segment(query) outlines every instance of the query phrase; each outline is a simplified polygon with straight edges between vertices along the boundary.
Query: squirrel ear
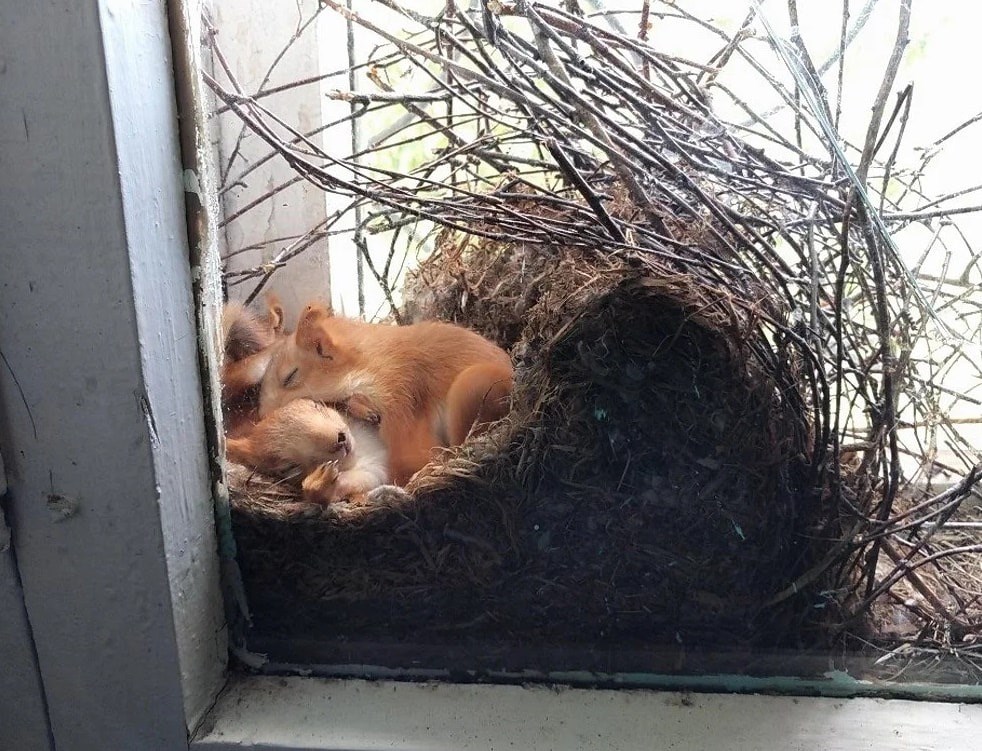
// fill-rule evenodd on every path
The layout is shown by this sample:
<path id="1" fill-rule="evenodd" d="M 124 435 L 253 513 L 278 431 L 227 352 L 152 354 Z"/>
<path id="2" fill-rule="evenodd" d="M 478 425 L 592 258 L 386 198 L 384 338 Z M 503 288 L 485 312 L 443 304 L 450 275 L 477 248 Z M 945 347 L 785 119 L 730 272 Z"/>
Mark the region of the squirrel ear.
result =
<path id="1" fill-rule="evenodd" d="M 275 334 L 282 333 L 285 321 L 285 312 L 279 297 L 273 293 L 269 293 L 266 297 L 267 314 L 267 318 L 272 329 Z"/>
<path id="2" fill-rule="evenodd" d="M 303 349 L 316 352 L 320 357 L 327 359 L 333 359 L 334 351 L 334 342 L 327 330 L 326 323 L 331 313 L 322 305 L 308 305 L 302 312 L 296 333 L 296 341 L 298 346 Z"/>

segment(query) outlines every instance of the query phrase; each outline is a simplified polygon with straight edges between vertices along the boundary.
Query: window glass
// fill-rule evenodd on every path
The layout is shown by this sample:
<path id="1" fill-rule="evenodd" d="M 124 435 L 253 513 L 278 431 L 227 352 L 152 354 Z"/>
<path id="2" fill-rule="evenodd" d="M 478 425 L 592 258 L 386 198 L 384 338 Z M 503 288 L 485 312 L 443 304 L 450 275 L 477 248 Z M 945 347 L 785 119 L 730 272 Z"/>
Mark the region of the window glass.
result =
<path id="1" fill-rule="evenodd" d="M 821 4 L 598 1 L 522 3 L 404 2 L 299 3 L 295 15 L 257 3 L 215 7 L 207 39 L 226 242 L 224 278 L 230 300 L 252 304 L 259 335 L 249 352 L 225 352 L 234 361 L 269 345 L 274 356 L 252 401 L 226 425 L 232 438 L 253 434 L 255 420 L 298 395 L 341 404 L 358 460 L 380 439 L 392 465 L 426 428 L 445 449 L 407 482 L 355 496 L 305 495 L 313 466 L 229 463 L 233 528 L 251 620 L 240 635 L 249 651 L 334 674 L 375 668 L 449 677 L 723 685 L 704 676 L 728 674 L 763 680 L 794 675 L 784 690 L 854 692 L 878 685 L 977 684 L 982 608 L 980 236 L 977 162 L 982 103 L 978 87 L 953 85 L 975 45 L 973 9 L 893 1 Z M 435 318 L 469 328 L 506 350 L 515 373 L 506 417 L 456 446 L 454 392 L 412 386 L 469 358 L 460 340 L 434 334 L 382 347 L 378 329 L 353 329 L 325 341 L 305 334 L 303 307 L 316 299 L 343 315 L 392 327 Z M 361 398 L 406 406 L 416 416 L 398 436 L 389 407 L 363 409 Z M 327 455 L 316 483 L 338 483 L 345 461 Z M 266 314 L 263 299 L 272 290 L 286 318 Z"/>

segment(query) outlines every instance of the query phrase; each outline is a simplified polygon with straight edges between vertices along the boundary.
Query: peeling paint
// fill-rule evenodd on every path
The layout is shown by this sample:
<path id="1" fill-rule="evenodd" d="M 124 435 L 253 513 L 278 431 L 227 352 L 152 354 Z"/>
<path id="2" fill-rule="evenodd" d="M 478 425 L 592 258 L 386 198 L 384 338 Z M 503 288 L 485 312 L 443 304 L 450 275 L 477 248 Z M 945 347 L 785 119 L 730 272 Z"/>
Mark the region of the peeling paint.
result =
<path id="1" fill-rule="evenodd" d="M 151 405 L 147 397 L 144 393 L 137 392 L 136 397 L 138 405 L 142 412 L 147 426 L 151 445 L 154 449 L 160 446 L 160 442 L 154 417 Z"/>
<path id="2" fill-rule="evenodd" d="M 46 504 L 52 516 L 52 521 L 57 523 L 63 521 L 76 515 L 80 509 L 80 501 L 76 498 L 56 493 L 49 493 L 46 498 Z"/>
<path id="3" fill-rule="evenodd" d="M 200 205 L 205 206 L 205 199 L 203 195 L 201 186 L 197 172 L 192 169 L 185 169 L 183 172 L 183 183 L 185 192 L 196 196 Z"/>

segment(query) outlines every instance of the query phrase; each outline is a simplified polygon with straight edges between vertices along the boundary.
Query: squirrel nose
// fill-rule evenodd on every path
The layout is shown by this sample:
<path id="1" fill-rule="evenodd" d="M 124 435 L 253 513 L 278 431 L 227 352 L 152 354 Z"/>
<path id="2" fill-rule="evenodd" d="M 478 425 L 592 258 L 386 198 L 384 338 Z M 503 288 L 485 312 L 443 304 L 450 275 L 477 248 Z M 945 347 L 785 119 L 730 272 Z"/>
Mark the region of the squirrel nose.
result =
<path id="1" fill-rule="evenodd" d="M 338 432 L 337 443 L 340 445 L 345 445 L 347 442 L 347 438 L 345 432 Z"/>

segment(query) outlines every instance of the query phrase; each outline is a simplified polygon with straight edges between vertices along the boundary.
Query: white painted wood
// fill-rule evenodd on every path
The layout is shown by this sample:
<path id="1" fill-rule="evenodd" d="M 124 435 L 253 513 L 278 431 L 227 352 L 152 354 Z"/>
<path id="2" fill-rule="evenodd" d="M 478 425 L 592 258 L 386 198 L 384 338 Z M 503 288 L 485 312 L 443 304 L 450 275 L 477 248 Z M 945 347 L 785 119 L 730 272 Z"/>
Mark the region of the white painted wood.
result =
<path id="1" fill-rule="evenodd" d="M 628 691 L 534 688 L 508 686 L 420 684 L 319 679 L 250 677 L 234 681 L 206 721 L 205 730 L 192 744 L 193 751 L 260 751 L 422 749 L 441 751 L 504 749 L 575 751 L 645 749 L 756 751 L 771 749 L 783 751 L 890 751 L 910 749 L 946 751 L 979 748 L 982 706 L 873 699 L 834 699 Z"/>
<path id="2" fill-rule="evenodd" d="M 286 305 L 288 326 L 293 323 L 297 311 L 311 299 L 329 300 L 336 312 L 359 316 L 358 253 L 352 239 L 355 222 L 355 212 L 348 211 L 336 222 L 333 216 L 346 210 L 352 198 L 325 192 L 304 182 L 292 185 L 239 218 L 234 215 L 271 189 L 296 178 L 296 173 L 278 157 L 259 165 L 270 151 L 266 144 L 248 131 L 232 112 L 218 116 L 218 155 L 223 172 L 238 148 L 231 172 L 233 187 L 221 194 L 224 213 L 230 220 L 224 228 L 223 256 L 228 256 L 228 270 L 250 269 L 275 258 L 292 241 L 275 239 L 297 237 L 331 216 L 331 240 L 325 239 L 275 273 L 266 289 L 275 292 Z M 262 98 L 261 103 L 303 133 L 343 119 L 350 113 L 351 104 L 330 94 L 352 89 L 348 76 L 347 31 L 345 20 L 337 13 L 323 12 L 279 60 L 265 88 L 326 75 L 320 81 Z M 314 16 L 317 0 L 304 0 L 286 7 L 259 0 L 240 0 L 234 3 L 211 2 L 220 47 L 243 92 L 255 95 L 271 66 L 300 26 Z M 344 157 L 352 153 L 352 128 L 350 122 L 338 123 L 311 138 L 333 156 Z M 389 312 L 382 289 L 366 270 L 363 291 L 367 316 Z M 384 265 L 388 250 L 388 238 L 369 235 L 366 240 L 379 269 Z M 254 281 L 229 287 L 229 298 L 240 300 L 254 289 Z M 374 45 L 357 25 L 354 30 L 362 45 Z M 238 182 L 234 177 L 255 164 L 257 168 Z M 239 254 L 240 249 L 268 242 L 264 247 Z M 360 73 L 356 88 L 371 89 Z M 227 80 L 220 66 L 215 67 L 218 79 Z M 349 177 L 340 167 L 337 174 Z"/>
<path id="3" fill-rule="evenodd" d="M 317 9 L 317 0 L 303 0 L 287 3 L 271 3 L 264 0 L 210 3 L 220 45 L 243 93 L 256 93 L 268 71 L 303 22 L 311 18 Z M 252 268 L 271 261 L 294 241 L 287 238 L 301 236 L 325 220 L 326 212 L 324 192 L 301 180 L 224 227 L 224 256 L 264 242 L 263 247 L 230 257 L 227 268 L 232 271 Z M 292 326 L 299 311 L 311 299 L 329 300 L 329 273 L 326 240 L 322 240 L 274 274 L 265 290 L 277 293 L 285 307 L 288 325 Z M 239 150 L 229 174 L 235 177 L 268 155 L 270 147 L 246 129 L 243 137 L 243 123 L 231 112 L 218 116 L 218 161 L 223 175 L 237 145 Z M 295 178 L 297 174 L 279 157 L 267 161 L 240 181 L 233 178 L 235 185 L 221 196 L 225 217 L 230 217 L 272 189 Z M 315 84 L 292 89 L 261 99 L 262 103 L 301 131 L 308 132 L 321 125 L 320 88 Z M 268 88 L 319 75 L 317 28 L 309 28 L 280 59 L 264 88 Z M 252 281 L 229 289 L 229 298 L 240 300 L 256 286 Z M 225 75 L 216 64 L 216 76 L 225 83 Z"/>
<path id="4" fill-rule="evenodd" d="M 331 303 L 335 311 L 350 316 L 362 315 L 369 320 L 383 319 L 392 312 L 385 293 L 366 264 L 362 263 L 362 279 L 359 285 L 359 252 L 354 240 L 354 230 L 362 217 L 349 209 L 334 226 L 339 234 L 329 243 L 328 252 L 331 280 Z M 323 74 L 336 71 L 342 73 L 321 79 L 323 123 L 333 123 L 350 114 L 352 105 L 336 94 L 351 91 L 378 93 L 379 89 L 361 67 L 349 79 L 348 22 L 338 13 L 327 10 L 321 14 L 318 26 L 320 69 Z M 394 126 L 391 111 L 382 116 L 361 116 L 357 122 L 357 139 L 350 121 L 337 124 L 323 133 L 323 149 L 333 156 L 342 157 L 365 150 L 381 132 Z M 384 270 L 390 251 L 392 232 L 363 233 L 362 240 L 376 270 Z M 355 61 L 364 63 L 369 53 L 383 41 L 355 23 L 351 30 Z M 376 3 L 355 3 L 358 13 L 384 26 L 399 22 L 398 17 Z M 344 211 L 351 201 L 350 197 L 325 193 L 328 214 Z M 396 167 L 375 155 L 362 158 L 368 164 L 390 168 Z M 402 277 L 390 281 L 397 305 L 400 301 Z M 438 13 L 438 5 L 422 3 L 420 10 L 429 13 Z M 392 274 L 403 266 L 401 257 L 397 254 Z M 408 265 L 415 266 L 415 257 L 409 256 Z M 351 175 L 338 169 L 338 174 L 347 178 Z M 406 82 L 398 82 L 397 87 L 406 87 Z M 409 84 L 410 91 L 420 84 Z M 408 146 L 410 153 L 417 147 Z"/>
<path id="5" fill-rule="evenodd" d="M 0 180 L 0 345 L 10 368 L 0 370 L 0 435 L 8 468 L 10 521 L 56 746 L 61 751 L 187 748 L 187 723 L 203 711 L 221 682 L 223 641 L 204 437 L 170 53 L 164 0 L 108 0 L 82 4 L 59 0 L 43 3 L 3 3 L 0 40 L 3 95 L 0 99 L 0 135 L 4 154 Z"/>
<path id="6" fill-rule="evenodd" d="M 220 231 L 218 227 L 221 210 L 219 202 L 214 148 L 211 139 L 210 115 L 213 109 L 203 76 L 208 60 L 203 42 L 203 6 L 207 0 L 169 0 L 168 9 L 175 63 L 175 85 L 182 126 L 180 133 L 193 294 L 195 302 L 200 356 L 203 370 L 206 428 L 210 445 L 209 458 L 217 503 L 225 513 L 228 507 L 227 483 L 224 473 L 224 437 L 221 413 L 221 388 L 219 377 L 223 348 L 220 323 L 224 306 L 221 280 Z"/>
<path id="7" fill-rule="evenodd" d="M 342 315 L 359 316 L 358 252 L 353 240 L 356 224 L 354 211 L 344 211 L 351 201 L 350 197 L 324 193 L 324 199 L 328 213 L 345 212 L 335 224 L 336 231 L 346 233 L 336 235 L 328 245 L 327 256 L 331 275 L 330 300 L 333 310 Z M 319 70 L 324 74 L 340 70 L 338 75 L 323 78 L 319 85 L 321 100 L 320 117 L 324 123 L 333 123 L 349 115 L 351 111 L 350 103 L 328 95 L 334 91 L 348 91 L 352 89 L 346 69 L 349 65 L 347 24 L 341 16 L 326 10 L 320 17 L 317 31 L 319 40 L 318 53 Z M 335 125 L 324 132 L 321 143 L 326 152 L 336 157 L 343 157 L 352 154 L 353 124 L 349 121 Z"/>
<path id="8" fill-rule="evenodd" d="M 186 189 L 215 190 L 205 170 L 190 187 L 182 171 L 171 38 L 168 34 L 167 0 L 111 0 L 104 5 L 102 24 L 130 264 L 142 367 L 149 404 L 155 414 L 156 444 L 151 443 L 160 508 L 187 729 L 194 728 L 226 680 L 227 640 L 219 579 L 213 502 L 198 359 L 199 341 L 192 291 L 185 198 Z M 211 287 L 218 285 L 216 247 L 196 252 L 201 268 L 212 270 Z M 196 29 L 200 24 L 200 2 L 184 3 Z M 141 135 L 150 133 L 156 136 L 149 145 Z M 148 62 L 145 68 L 134 67 L 135 59 Z M 214 338 L 218 333 L 217 321 L 212 319 Z M 187 196 L 193 203 L 200 196 Z"/>

